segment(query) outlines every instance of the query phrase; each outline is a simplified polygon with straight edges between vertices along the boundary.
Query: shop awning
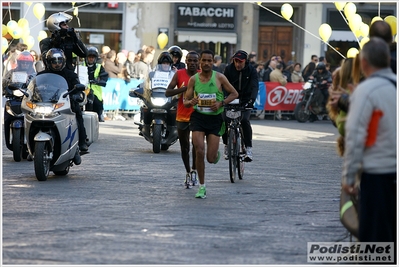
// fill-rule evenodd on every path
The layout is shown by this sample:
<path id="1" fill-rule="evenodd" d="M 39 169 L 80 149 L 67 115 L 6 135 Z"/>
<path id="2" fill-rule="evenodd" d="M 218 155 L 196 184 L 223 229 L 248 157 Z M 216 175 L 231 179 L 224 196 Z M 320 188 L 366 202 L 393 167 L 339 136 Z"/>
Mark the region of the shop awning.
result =
<path id="1" fill-rule="evenodd" d="M 178 42 L 186 42 L 184 41 L 193 42 L 203 42 L 207 43 L 211 42 L 216 43 L 218 42 L 223 43 L 237 44 L 237 35 L 236 33 L 214 32 L 207 32 L 185 31 L 178 31 Z"/>
<path id="2" fill-rule="evenodd" d="M 333 30 L 331 35 L 329 39 L 329 41 L 342 41 L 353 42 L 357 42 L 357 40 L 354 34 L 350 31 L 339 31 Z"/>

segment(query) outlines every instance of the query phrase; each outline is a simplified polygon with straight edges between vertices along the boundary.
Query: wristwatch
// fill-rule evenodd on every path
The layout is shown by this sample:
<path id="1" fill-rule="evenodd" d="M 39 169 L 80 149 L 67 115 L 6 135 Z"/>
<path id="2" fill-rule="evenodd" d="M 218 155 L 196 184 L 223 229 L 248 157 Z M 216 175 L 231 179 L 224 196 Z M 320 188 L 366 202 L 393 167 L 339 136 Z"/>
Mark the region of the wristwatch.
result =
<path id="1" fill-rule="evenodd" d="M 223 99 L 221 103 L 222 103 L 222 106 L 225 106 L 225 103 Z"/>

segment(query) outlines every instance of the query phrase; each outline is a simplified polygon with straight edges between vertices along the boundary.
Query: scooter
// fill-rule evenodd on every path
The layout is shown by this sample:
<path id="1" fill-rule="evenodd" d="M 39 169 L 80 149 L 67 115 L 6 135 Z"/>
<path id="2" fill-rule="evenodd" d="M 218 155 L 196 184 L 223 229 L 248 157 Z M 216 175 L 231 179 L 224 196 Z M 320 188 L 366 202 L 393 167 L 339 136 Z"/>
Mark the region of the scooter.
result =
<path id="1" fill-rule="evenodd" d="M 25 130 L 28 150 L 34 162 L 34 167 L 36 178 L 40 181 L 46 181 L 51 170 L 56 175 L 67 175 L 71 166 L 81 164 L 81 159 L 78 144 L 79 139 L 77 122 L 75 113 L 71 110 L 70 99 L 80 102 L 84 98 L 83 93 L 85 86 L 81 84 L 77 84 L 72 90 L 68 92 L 68 85 L 65 79 L 59 75 L 50 73 L 47 73 L 36 76 L 30 83 L 21 104 L 21 108 L 25 115 Z M 85 125 L 86 128 L 91 126 Z"/>
<path id="2" fill-rule="evenodd" d="M 177 98 L 166 97 L 165 94 L 166 88 L 162 87 L 151 88 L 151 96 L 149 100 L 144 97 L 143 88 L 137 88 L 129 91 L 129 97 L 137 97 L 143 101 L 143 104 L 140 108 L 142 121 L 139 122 L 135 121 L 134 123 L 139 126 L 140 135 L 142 135 L 148 142 L 152 143 L 154 153 L 160 153 L 161 150 L 165 151 L 178 140 L 176 121 L 177 104 L 178 100 Z"/>
<path id="3" fill-rule="evenodd" d="M 5 103 L 4 114 L 4 125 L 5 143 L 7 148 L 13 152 L 13 157 L 14 161 L 19 162 L 23 159 L 27 159 L 28 153 L 24 130 L 24 115 L 21 109 L 21 104 L 27 85 L 27 81 L 33 77 L 33 75 L 29 75 L 25 72 L 14 72 L 12 74 L 11 81 L 7 85 L 3 87 L 3 94 L 7 99 Z"/>

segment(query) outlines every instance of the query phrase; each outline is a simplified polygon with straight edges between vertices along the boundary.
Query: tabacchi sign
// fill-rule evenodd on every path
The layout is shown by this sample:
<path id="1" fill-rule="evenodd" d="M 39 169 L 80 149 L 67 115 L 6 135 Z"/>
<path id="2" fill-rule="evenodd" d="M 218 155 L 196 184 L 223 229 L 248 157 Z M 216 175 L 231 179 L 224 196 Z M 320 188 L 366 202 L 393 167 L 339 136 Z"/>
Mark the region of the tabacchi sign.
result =
<path id="1" fill-rule="evenodd" d="M 236 29 L 235 26 L 236 6 L 221 6 L 209 5 L 203 6 L 198 4 L 194 5 L 185 4 L 185 5 L 176 4 L 177 24 L 177 28 L 181 30 L 185 29 L 212 30 L 212 29 L 217 30 L 228 30 L 233 31 Z"/>

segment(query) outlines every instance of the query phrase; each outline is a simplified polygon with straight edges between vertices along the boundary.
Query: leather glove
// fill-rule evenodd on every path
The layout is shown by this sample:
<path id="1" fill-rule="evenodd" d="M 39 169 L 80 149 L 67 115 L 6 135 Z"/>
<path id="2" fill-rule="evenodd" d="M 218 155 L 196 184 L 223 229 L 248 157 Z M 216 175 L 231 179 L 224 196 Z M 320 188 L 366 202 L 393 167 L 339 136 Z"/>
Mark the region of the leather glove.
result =
<path id="1" fill-rule="evenodd" d="M 73 41 L 77 41 L 78 39 L 74 28 L 69 28 L 67 33 L 68 33 L 69 36 L 75 40 Z"/>
<path id="2" fill-rule="evenodd" d="M 253 110 L 254 106 L 254 102 L 251 98 L 244 106 L 246 108 L 252 108 Z"/>

